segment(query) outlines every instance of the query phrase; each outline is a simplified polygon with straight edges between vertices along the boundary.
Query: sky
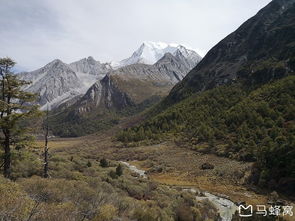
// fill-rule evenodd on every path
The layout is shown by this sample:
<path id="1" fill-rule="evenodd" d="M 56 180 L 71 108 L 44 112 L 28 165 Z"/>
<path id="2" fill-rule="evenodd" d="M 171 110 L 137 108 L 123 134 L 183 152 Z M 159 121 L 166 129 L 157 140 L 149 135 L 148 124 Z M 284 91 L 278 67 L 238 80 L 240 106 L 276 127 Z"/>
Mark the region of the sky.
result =
<path id="1" fill-rule="evenodd" d="M 118 61 L 128 57 L 140 46 L 143 41 L 150 41 L 182 44 L 197 51 L 203 57 L 212 47 L 229 34 L 235 30 L 245 21 L 256 14 L 263 7 L 268 4 L 271 0 L 0 0 L 0 57 L 9 56 L 17 62 L 16 71 L 28 71 L 37 69 L 57 58 L 68 63 L 90 56 L 102 62 Z"/>

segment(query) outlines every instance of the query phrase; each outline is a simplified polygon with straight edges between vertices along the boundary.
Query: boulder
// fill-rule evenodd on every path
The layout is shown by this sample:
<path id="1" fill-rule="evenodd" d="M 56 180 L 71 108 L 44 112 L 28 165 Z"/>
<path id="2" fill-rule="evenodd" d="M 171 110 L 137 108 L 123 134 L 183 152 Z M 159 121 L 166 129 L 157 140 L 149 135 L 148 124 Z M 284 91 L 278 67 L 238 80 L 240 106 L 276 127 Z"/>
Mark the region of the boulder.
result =
<path id="1" fill-rule="evenodd" d="M 200 168 L 200 169 L 204 170 L 209 169 L 214 169 L 214 165 L 211 164 L 206 162 L 207 163 L 202 164 Z"/>

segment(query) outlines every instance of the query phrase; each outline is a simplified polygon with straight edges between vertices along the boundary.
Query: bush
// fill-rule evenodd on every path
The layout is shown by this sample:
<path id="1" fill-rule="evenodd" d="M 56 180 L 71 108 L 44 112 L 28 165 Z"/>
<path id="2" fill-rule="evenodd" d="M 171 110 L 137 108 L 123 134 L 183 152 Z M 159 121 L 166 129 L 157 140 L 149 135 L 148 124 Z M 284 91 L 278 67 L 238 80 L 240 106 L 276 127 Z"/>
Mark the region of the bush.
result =
<path id="1" fill-rule="evenodd" d="M 108 167 L 109 165 L 108 161 L 104 158 L 103 157 L 100 161 L 100 166 L 104 168 Z"/>
<path id="2" fill-rule="evenodd" d="M 94 221 L 110 221 L 112 220 L 117 216 L 118 212 L 117 208 L 110 204 L 106 204 L 102 206 L 99 209 L 98 215 L 92 220 Z"/>
<path id="3" fill-rule="evenodd" d="M 123 175 L 123 168 L 120 163 L 116 168 L 116 175 L 120 176 Z"/>
<path id="4" fill-rule="evenodd" d="M 29 198 L 27 194 L 21 190 L 20 186 L 15 183 L 11 182 L 0 177 L 0 220 L 26 220 L 29 215 L 29 214 L 33 207 L 33 201 Z"/>
<path id="5" fill-rule="evenodd" d="M 113 179 L 117 179 L 118 177 L 115 171 L 111 170 L 109 173 L 109 176 Z"/>

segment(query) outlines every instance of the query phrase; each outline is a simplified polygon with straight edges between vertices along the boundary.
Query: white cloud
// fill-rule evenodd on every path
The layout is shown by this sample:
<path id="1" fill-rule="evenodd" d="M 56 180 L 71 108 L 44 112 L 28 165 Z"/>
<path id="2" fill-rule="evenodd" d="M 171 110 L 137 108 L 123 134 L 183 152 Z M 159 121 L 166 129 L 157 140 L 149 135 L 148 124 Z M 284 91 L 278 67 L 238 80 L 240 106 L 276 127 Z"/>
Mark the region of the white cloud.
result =
<path id="1" fill-rule="evenodd" d="M 41 67 L 57 57 L 66 62 L 71 62 L 90 55 L 101 61 L 119 60 L 128 57 L 144 41 L 154 41 L 173 42 L 183 44 L 195 49 L 203 55 L 220 40 L 235 29 L 247 19 L 254 15 L 258 10 L 271 1 L 269 0 L 160 0 L 64 0 L 25 0 L 11 0 L 7 1 L 1 0 L 0 15 L 0 37 L 1 45 L 0 56 L 10 56 L 16 60 L 20 68 L 31 70 Z"/>

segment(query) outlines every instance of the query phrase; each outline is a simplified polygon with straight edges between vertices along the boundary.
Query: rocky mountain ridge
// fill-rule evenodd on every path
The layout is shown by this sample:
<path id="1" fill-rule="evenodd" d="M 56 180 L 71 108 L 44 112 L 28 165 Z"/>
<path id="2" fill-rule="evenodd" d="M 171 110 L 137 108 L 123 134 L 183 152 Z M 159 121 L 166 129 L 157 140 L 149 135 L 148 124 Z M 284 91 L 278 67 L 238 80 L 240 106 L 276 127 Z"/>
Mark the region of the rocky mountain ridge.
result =
<path id="1" fill-rule="evenodd" d="M 41 109 L 54 109 L 58 107 L 62 104 L 66 104 L 68 106 L 74 103 L 86 94 L 87 90 L 98 81 L 102 80 L 107 74 L 114 75 L 119 75 L 124 72 L 124 76 L 127 77 L 141 78 L 140 75 L 147 77 L 144 73 L 149 72 L 154 80 L 162 77 L 157 75 L 165 76 L 165 82 L 169 79 L 163 74 L 167 69 L 162 65 L 161 69 L 153 68 L 149 65 L 145 66 L 144 62 L 149 59 L 142 60 L 138 59 L 128 66 L 128 62 L 120 67 L 121 68 L 112 66 L 112 63 L 101 63 L 90 56 L 75 62 L 67 64 L 58 59 L 55 60 L 46 65 L 43 68 L 30 72 L 19 73 L 20 78 L 25 80 L 33 82 L 24 89 L 28 91 L 39 94 L 38 103 L 41 107 Z M 182 46 L 179 45 L 175 47 L 169 46 L 169 50 L 165 47 L 161 48 L 157 48 L 157 57 L 152 59 L 161 59 L 161 55 L 165 56 L 165 51 L 172 51 L 175 55 L 169 57 L 174 57 L 174 74 L 170 78 L 172 82 L 167 82 L 173 85 L 183 78 L 186 73 L 199 62 L 200 58 L 197 53 Z M 133 55 L 142 50 L 141 46 Z M 148 43 L 151 45 L 156 45 L 156 43 Z M 182 64 L 175 65 L 178 61 Z M 152 50 L 150 45 L 149 50 Z"/>
<path id="2" fill-rule="evenodd" d="M 216 86 L 244 79 L 249 84 L 265 83 L 273 79 L 277 79 L 289 74 L 294 70 L 294 64 L 295 50 L 293 41 L 295 33 L 294 26 L 294 8 L 295 0 L 273 0 L 272 2 L 243 24 L 234 32 L 229 35 L 212 48 L 197 66 L 191 70 L 184 80 L 175 86 L 166 100 L 166 103 L 173 103 L 178 102 L 192 93 L 212 88 Z"/>

